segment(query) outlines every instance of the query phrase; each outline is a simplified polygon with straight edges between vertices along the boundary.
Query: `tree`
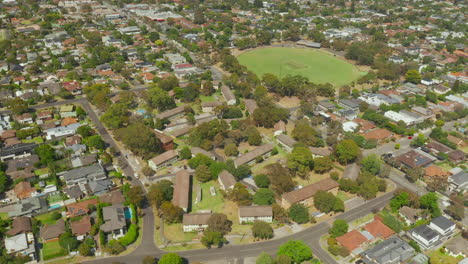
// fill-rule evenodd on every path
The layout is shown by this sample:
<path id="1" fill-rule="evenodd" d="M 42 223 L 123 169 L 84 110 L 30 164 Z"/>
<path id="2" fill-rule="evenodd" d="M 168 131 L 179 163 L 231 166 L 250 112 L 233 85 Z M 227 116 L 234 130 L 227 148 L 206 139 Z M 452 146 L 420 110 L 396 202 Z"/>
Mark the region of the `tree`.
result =
<path id="1" fill-rule="evenodd" d="M 279 195 L 283 194 L 284 192 L 288 192 L 294 189 L 295 185 L 293 181 L 291 176 L 291 172 L 286 168 L 279 164 L 275 163 L 275 164 L 268 165 L 266 168 L 268 172 L 267 174 L 269 177 L 271 185 L 271 188 Z"/>
<path id="2" fill-rule="evenodd" d="M 338 161 L 342 164 L 346 164 L 350 163 L 354 161 L 359 157 L 361 156 L 361 151 L 358 145 L 352 140 L 346 139 L 337 144 L 335 148 L 335 154 L 337 157 Z"/>
<path id="3" fill-rule="evenodd" d="M 201 165 L 197 167 L 195 171 L 195 178 L 202 183 L 210 181 L 212 179 L 212 175 L 210 170 L 208 166 L 204 165 Z"/>
<path id="4" fill-rule="evenodd" d="M 94 148 L 98 150 L 103 150 L 106 148 L 106 144 L 102 139 L 100 135 L 92 135 L 85 139 L 84 142 L 89 148 Z"/>
<path id="5" fill-rule="evenodd" d="M 84 125 L 77 128 L 77 133 L 83 137 L 84 138 L 86 138 L 92 135 L 94 131 L 93 130 L 90 126 L 86 125 Z"/>
<path id="6" fill-rule="evenodd" d="M 177 107 L 176 106 L 174 99 L 164 90 L 156 86 L 152 86 L 148 91 L 148 95 L 147 98 L 149 105 L 161 111 L 164 111 L 170 109 Z"/>
<path id="7" fill-rule="evenodd" d="M 409 194 L 405 192 L 401 192 L 393 197 L 390 202 L 390 206 L 394 212 L 395 212 L 402 207 L 405 206 L 409 205 Z"/>
<path id="8" fill-rule="evenodd" d="M 167 253 L 163 255 L 161 255 L 163 256 L 159 259 L 158 264 L 183 264 L 183 260 L 178 254 L 174 253 Z"/>
<path id="9" fill-rule="evenodd" d="M 127 127 L 118 129 L 115 131 L 115 135 L 116 139 L 123 142 L 132 152 L 145 158 L 150 158 L 157 154 L 161 153 L 163 151 L 161 142 L 156 136 L 151 129 L 146 126 L 142 123 L 138 122 L 130 125 Z M 136 134 L 139 137 L 135 137 Z"/>
<path id="10" fill-rule="evenodd" d="M 151 185 L 147 195 L 150 202 L 152 204 L 158 208 L 160 208 L 161 204 L 165 201 L 171 201 L 173 197 L 173 184 L 171 181 L 167 180 L 163 180 L 159 181 L 155 184 Z"/>
<path id="11" fill-rule="evenodd" d="M 420 197 L 419 201 L 421 208 L 429 210 L 433 218 L 441 215 L 441 213 L 437 202 L 438 200 L 437 194 L 432 192 L 430 192 Z"/>
<path id="12" fill-rule="evenodd" d="M 212 248 L 210 247 L 214 245 L 217 247 L 220 247 L 225 243 L 228 241 L 226 240 L 221 232 L 217 232 L 207 229 L 204 231 L 204 235 L 201 239 L 201 243 L 208 248 Z"/>
<path id="13" fill-rule="evenodd" d="M 90 256 L 91 254 L 91 247 L 85 243 L 83 243 L 79 245 L 78 250 L 80 255 L 83 256 Z"/>
<path id="14" fill-rule="evenodd" d="M 28 107 L 28 103 L 19 97 L 15 97 L 15 98 L 10 100 L 8 103 L 8 105 L 12 112 L 16 115 L 24 114 L 24 113 L 28 112 L 29 108 Z"/>
<path id="15" fill-rule="evenodd" d="M 288 222 L 288 214 L 286 210 L 279 205 L 275 203 L 272 206 L 273 218 L 280 223 L 284 223 Z"/>
<path id="16" fill-rule="evenodd" d="M 291 154 L 288 155 L 288 168 L 289 168 L 294 171 L 302 178 L 307 178 L 308 174 L 313 167 L 314 165 L 312 154 L 309 148 L 305 147 L 297 146 L 292 150 Z"/>
<path id="17" fill-rule="evenodd" d="M 163 78 L 158 81 L 158 87 L 166 91 L 170 91 L 179 86 L 179 81 L 177 77 L 173 75 L 170 75 L 169 77 Z"/>
<path id="18" fill-rule="evenodd" d="M 179 207 L 172 204 L 171 202 L 166 201 L 161 204 L 159 211 L 159 212 L 162 217 L 166 223 L 180 223 L 182 220 L 182 216 L 184 212 L 182 208 Z"/>
<path id="19" fill-rule="evenodd" d="M 236 145 L 237 144 L 231 143 L 229 144 L 228 144 L 224 147 L 224 151 L 225 155 L 230 156 L 237 156 L 239 153 L 238 149 Z"/>
<path id="20" fill-rule="evenodd" d="M 104 251 L 110 254 L 115 255 L 119 254 L 125 250 L 125 247 L 120 244 L 120 242 L 114 239 L 110 241 L 109 242 L 105 248 Z"/>
<path id="21" fill-rule="evenodd" d="M 333 167 L 333 161 L 328 157 L 321 157 L 314 159 L 314 171 L 321 174 L 330 171 Z"/>
<path id="22" fill-rule="evenodd" d="M 208 229 L 211 231 L 215 232 L 219 232 L 224 235 L 230 232 L 231 230 L 232 225 L 232 221 L 229 220 L 225 214 L 217 213 L 213 213 L 208 220 Z"/>
<path id="23" fill-rule="evenodd" d="M 288 216 L 295 222 L 299 224 L 302 224 L 308 222 L 310 219 L 309 211 L 308 208 L 301 204 L 297 203 L 291 206 L 288 211 Z"/>
<path id="24" fill-rule="evenodd" d="M 59 242 L 60 246 L 69 252 L 73 251 L 78 248 L 79 244 L 79 242 L 75 236 L 73 236 L 71 232 L 66 232 L 62 234 L 61 234 L 59 238 Z"/>
<path id="25" fill-rule="evenodd" d="M 143 190 L 141 186 L 132 186 L 125 194 L 126 197 L 128 202 L 137 206 L 141 206 L 141 204 L 144 198 L 144 194 Z"/>
<path id="26" fill-rule="evenodd" d="M 292 132 L 292 137 L 298 141 L 308 146 L 319 146 L 319 138 L 317 137 L 317 133 L 315 129 L 310 126 L 304 121 L 300 121 L 295 127 Z"/>
<path id="27" fill-rule="evenodd" d="M 191 158 L 192 158 L 192 154 L 190 148 L 186 146 L 187 147 L 185 147 L 179 152 L 179 156 L 181 159 L 185 159 L 187 160 Z"/>
<path id="28" fill-rule="evenodd" d="M 47 165 L 55 161 L 56 157 L 55 150 L 48 144 L 42 144 L 35 149 L 35 152 L 39 157 L 41 164 L 46 165 Z"/>
<path id="29" fill-rule="evenodd" d="M 270 189 L 265 188 L 261 188 L 257 190 L 253 197 L 253 203 L 259 205 L 269 205 L 274 203 L 275 201 L 275 197 L 274 192 Z"/>
<path id="30" fill-rule="evenodd" d="M 255 264 L 275 264 L 275 263 L 274 259 L 270 255 L 265 252 L 262 252 L 258 257 L 256 260 Z"/>
<path id="31" fill-rule="evenodd" d="M 372 154 L 365 157 L 361 160 L 361 165 L 363 170 L 367 171 L 375 175 L 377 175 L 380 171 L 381 165 L 382 163 L 380 157 L 379 158 L 376 154 Z"/>
<path id="32" fill-rule="evenodd" d="M 262 8 L 263 6 L 263 2 L 260 0 L 254 0 L 254 4 L 253 2 L 254 7 L 258 8 Z"/>
<path id="33" fill-rule="evenodd" d="M 270 184 L 270 181 L 267 175 L 263 174 L 259 174 L 254 177 L 254 180 L 257 187 L 262 188 L 268 188 Z"/>
<path id="34" fill-rule="evenodd" d="M 253 118 L 255 122 L 258 126 L 262 126 L 268 128 L 270 128 L 274 126 L 278 121 L 282 120 L 286 120 L 286 119 L 288 115 L 288 111 L 285 109 L 279 108 L 272 106 L 263 106 L 265 107 L 260 107 L 255 110 L 253 114 Z"/>
<path id="35" fill-rule="evenodd" d="M 194 23 L 197 24 L 203 24 L 205 21 L 204 12 L 200 8 L 196 8 L 194 14 Z"/>
<path id="36" fill-rule="evenodd" d="M 160 36 L 158 32 L 157 32 L 151 31 L 153 32 L 150 32 L 148 37 L 150 41 L 154 43 L 156 40 L 160 39 Z"/>
<path id="37" fill-rule="evenodd" d="M 145 256 L 142 261 L 142 264 L 155 264 L 157 263 L 155 258 L 151 256 Z"/>
<path id="38" fill-rule="evenodd" d="M 274 233 L 272 228 L 271 225 L 266 222 L 262 221 L 255 221 L 252 227 L 252 233 L 255 238 L 266 239 L 268 239 L 272 238 Z"/>
<path id="39" fill-rule="evenodd" d="M 251 195 L 243 184 L 239 182 L 235 184 L 233 189 L 228 193 L 229 199 L 236 202 L 239 205 L 250 205 L 251 203 L 252 197 Z"/>
<path id="40" fill-rule="evenodd" d="M 407 177 L 411 182 L 415 182 L 419 180 L 420 179 L 424 176 L 424 169 L 420 167 L 417 167 L 409 169 L 405 172 L 407 172 Z"/>
<path id="41" fill-rule="evenodd" d="M 277 254 L 277 256 L 288 256 L 293 262 L 294 263 L 301 263 L 305 261 L 310 260 L 313 258 L 312 250 L 302 241 L 298 240 L 289 240 L 289 241 L 279 247 Z"/>
<path id="42" fill-rule="evenodd" d="M 418 84 L 420 83 L 422 78 L 421 75 L 418 70 L 414 69 L 407 71 L 407 72 L 405 76 L 406 81 L 416 84 Z"/>
<path id="43" fill-rule="evenodd" d="M 330 236 L 335 238 L 343 235 L 347 233 L 348 231 L 348 223 L 346 222 L 347 221 L 342 219 L 338 219 L 334 221 L 332 226 L 329 231 Z"/>
<path id="44" fill-rule="evenodd" d="M 336 199 L 340 199 L 336 197 L 331 193 L 324 191 L 320 190 L 315 193 L 314 198 L 314 206 L 320 211 L 326 213 L 333 211 L 334 211 L 336 203 Z"/>

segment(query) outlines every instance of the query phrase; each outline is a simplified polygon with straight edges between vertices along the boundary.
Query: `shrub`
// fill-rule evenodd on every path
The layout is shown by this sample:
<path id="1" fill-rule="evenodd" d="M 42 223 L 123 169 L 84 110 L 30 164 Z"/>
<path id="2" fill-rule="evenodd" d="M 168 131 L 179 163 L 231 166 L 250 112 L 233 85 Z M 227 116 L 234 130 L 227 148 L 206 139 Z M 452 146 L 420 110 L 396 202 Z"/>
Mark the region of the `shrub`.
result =
<path id="1" fill-rule="evenodd" d="M 123 237 L 119 238 L 119 243 L 124 246 L 127 246 L 135 242 L 138 237 L 138 226 L 135 224 L 131 224 L 127 232 Z"/>

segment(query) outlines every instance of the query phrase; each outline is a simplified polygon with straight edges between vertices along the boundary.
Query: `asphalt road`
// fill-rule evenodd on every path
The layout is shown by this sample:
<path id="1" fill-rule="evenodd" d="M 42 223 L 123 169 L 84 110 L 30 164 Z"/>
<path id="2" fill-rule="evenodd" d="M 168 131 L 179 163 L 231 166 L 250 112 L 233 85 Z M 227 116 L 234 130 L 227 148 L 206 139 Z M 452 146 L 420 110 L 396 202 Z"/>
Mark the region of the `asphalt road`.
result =
<path id="1" fill-rule="evenodd" d="M 324 252 L 319 243 L 319 238 L 323 235 L 327 233 L 329 228 L 328 222 L 320 223 L 297 233 L 278 239 L 244 245 L 227 245 L 221 248 L 209 249 L 203 249 L 179 252 L 180 255 L 191 262 L 196 261 L 210 261 L 223 260 L 227 261 L 241 258 L 258 256 L 263 251 L 273 255 L 275 254 L 279 246 L 291 239 L 302 240 L 308 244 L 312 249 L 314 255 L 324 263 L 331 264 L 338 264 L 325 250 Z M 128 255 L 115 257 L 101 258 L 82 263 L 95 264 L 111 264 L 115 262 L 128 263 L 140 263 L 143 258 L 149 255 L 158 258 L 164 253 L 155 247 L 151 248 L 149 243 L 145 243 Z M 365 204 L 357 208 L 353 209 L 338 216 L 337 219 L 343 219 L 348 221 L 352 221 L 368 214 L 385 206 L 393 196 L 393 193 L 389 193 L 375 199 L 369 201 Z M 147 239 L 153 240 L 153 237 L 150 237 L 146 228 L 143 237 L 143 242 Z"/>

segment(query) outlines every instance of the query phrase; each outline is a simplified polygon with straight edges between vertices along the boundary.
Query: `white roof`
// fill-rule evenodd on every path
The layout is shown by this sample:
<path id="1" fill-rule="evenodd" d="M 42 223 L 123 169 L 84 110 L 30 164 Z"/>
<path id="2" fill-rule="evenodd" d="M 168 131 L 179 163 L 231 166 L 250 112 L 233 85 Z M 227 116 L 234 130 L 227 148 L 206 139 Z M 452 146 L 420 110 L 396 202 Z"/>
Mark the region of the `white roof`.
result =
<path id="1" fill-rule="evenodd" d="M 5 238 L 5 249 L 6 247 L 8 253 L 12 253 L 24 250 L 28 248 L 27 235 L 24 233 L 11 237 L 7 238 Z"/>
<path id="2" fill-rule="evenodd" d="M 349 121 L 342 124 L 342 126 L 344 131 L 347 132 L 353 132 L 357 129 L 359 125 L 356 123 L 352 121 Z"/>

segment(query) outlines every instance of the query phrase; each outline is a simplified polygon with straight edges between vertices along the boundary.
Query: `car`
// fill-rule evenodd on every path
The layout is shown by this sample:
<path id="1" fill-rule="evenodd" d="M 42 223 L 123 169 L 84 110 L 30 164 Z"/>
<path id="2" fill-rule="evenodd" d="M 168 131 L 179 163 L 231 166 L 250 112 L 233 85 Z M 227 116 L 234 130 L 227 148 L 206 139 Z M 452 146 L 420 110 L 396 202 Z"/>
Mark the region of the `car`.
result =
<path id="1" fill-rule="evenodd" d="M 139 179 L 139 176 L 136 172 L 134 175 L 135 178 Z"/>
<path id="2" fill-rule="evenodd" d="M 408 136 L 408 139 L 412 139 L 413 137 L 412 136 Z"/>
<path id="3" fill-rule="evenodd" d="M 12 201 L 11 199 L 7 198 L 3 199 L 0 201 L 2 203 L 8 203 Z"/>

